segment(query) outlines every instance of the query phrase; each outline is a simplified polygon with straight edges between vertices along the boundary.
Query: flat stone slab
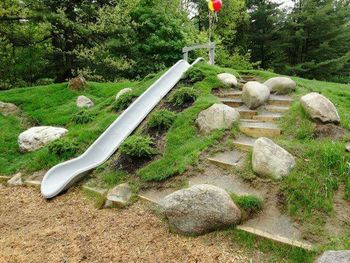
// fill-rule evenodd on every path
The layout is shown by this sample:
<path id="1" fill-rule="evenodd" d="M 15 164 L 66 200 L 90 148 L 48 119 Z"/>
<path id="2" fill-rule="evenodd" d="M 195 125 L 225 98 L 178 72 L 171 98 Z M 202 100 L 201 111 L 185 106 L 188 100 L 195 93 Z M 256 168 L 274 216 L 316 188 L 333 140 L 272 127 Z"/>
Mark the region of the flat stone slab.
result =
<path id="1" fill-rule="evenodd" d="M 233 92 L 228 92 L 218 93 L 217 96 L 221 98 L 239 99 L 241 97 L 242 93 L 242 91 L 231 91 Z"/>
<path id="2" fill-rule="evenodd" d="M 278 113 L 272 112 L 262 111 L 264 112 L 260 112 L 258 115 L 254 116 L 253 117 L 254 120 L 257 120 L 263 122 L 274 122 L 282 117 L 283 115 L 282 113 Z"/>
<path id="3" fill-rule="evenodd" d="M 11 179 L 11 177 L 9 176 L 0 176 L 0 183 L 4 183 Z"/>
<path id="4" fill-rule="evenodd" d="M 220 101 L 226 105 L 230 106 L 231 107 L 239 107 L 243 105 L 243 101 L 241 99 L 237 98 L 222 98 Z"/>
<path id="5" fill-rule="evenodd" d="M 350 261 L 350 250 L 339 250 L 337 251 L 331 250 L 327 251 L 325 251 L 316 261 L 315 263 L 349 263 Z"/>
<path id="6" fill-rule="evenodd" d="M 197 185 L 202 184 L 208 184 L 216 186 L 225 190 L 230 193 L 234 193 L 237 195 L 254 195 L 263 198 L 262 194 L 258 191 L 251 187 L 240 178 L 235 175 L 223 175 L 218 171 L 212 171 L 210 175 L 208 174 L 199 175 L 189 178 L 189 186 Z"/>
<path id="7" fill-rule="evenodd" d="M 142 191 L 139 194 L 139 198 L 140 198 L 153 203 L 160 204 L 161 200 L 166 196 L 180 189 L 171 188 L 167 188 L 169 189 L 160 189 L 162 190 L 153 189 Z"/>
<path id="8" fill-rule="evenodd" d="M 240 151 L 234 150 L 232 151 L 231 151 L 219 153 L 212 157 L 207 158 L 208 160 L 217 165 L 223 168 L 229 168 L 227 169 L 234 167 L 239 167 L 243 165 L 245 160 L 246 154 Z"/>
<path id="9" fill-rule="evenodd" d="M 254 116 L 258 114 L 258 111 L 254 110 L 250 110 L 246 105 L 243 105 L 235 109 L 240 113 L 241 118 L 246 119 L 252 119 L 253 117 Z"/>
<path id="10" fill-rule="evenodd" d="M 255 138 L 249 137 L 244 135 L 240 135 L 240 136 L 236 138 L 233 142 L 234 146 L 241 150 L 245 151 L 249 151 L 252 150 L 254 144 L 256 140 Z"/>
<path id="11" fill-rule="evenodd" d="M 41 183 L 46 172 L 47 171 L 39 171 L 34 173 L 25 180 L 25 184 L 29 186 L 40 187 Z"/>
<path id="12" fill-rule="evenodd" d="M 277 125 L 273 123 L 263 122 L 241 122 L 239 128 L 241 132 L 249 136 L 257 138 L 261 137 L 265 137 L 272 138 L 279 136 L 281 134 L 281 130 L 280 129 Z"/>
<path id="13" fill-rule="evenodd" d="M 290 105 L 291 105 L 292 101 L 293 101 L 291 97 L 287 95 L 275 95 L 271 94 L 268 101 L 268 104 L 276 106 L 282 106 L 286 107 Z"/>
<path id="14" fill-rule="evenodd" d="M 264 107 L 266 111 L 270 112 L 279 113 L 284 113 L 288 111 L 289 109 L 289 107 L 283 106 L 276 106 L 272 105 L 268 105 Z"/>
<path id="15" fill-rule="evenodd" d="M 103 196 L 107 194 L 108 190 L 106 189 L 96 187 L 86 186 L 88 185 L 83 185 L 82 187 L 84 190 L 92 192 L 100 195 Z"/>

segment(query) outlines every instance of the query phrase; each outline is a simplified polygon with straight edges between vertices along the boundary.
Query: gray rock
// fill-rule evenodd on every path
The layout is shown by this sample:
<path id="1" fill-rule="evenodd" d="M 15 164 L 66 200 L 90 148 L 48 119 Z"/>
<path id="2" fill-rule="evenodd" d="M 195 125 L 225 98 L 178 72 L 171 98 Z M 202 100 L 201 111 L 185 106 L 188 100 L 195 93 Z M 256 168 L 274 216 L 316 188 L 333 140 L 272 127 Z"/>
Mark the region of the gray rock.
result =
<path id="1" fill-rule="evenodd" d="M 340 120 L 339 114 L 338 114 L 337 110 L 332 102 L 325 97 L 318 93 L 314 92 L 308 94 L 301 97 L 300 102 L 305 111 L 307 112 L 312 119 L 319 121 L 323 123 L 332 123 L 339 124 Z"/>
<path id="2" fill-rule="evenodd" d="M 117 94 L 115 99 L 118 100 L 121 95 L 122 97 L 122 95 L 133 91 L 132 90 L 131 88 L 125 88 L 121 90 L 117 93 Z"/>
<path id="3" fill-rule="evenodd" d="M 202 184 L 190 187 L 190 188 L 177 191 L 167 196 L 162 200 L 161 205 L 170 225 L 171 229 L 179 233 L 188 234 L 203 234 L 219 228 L 225 227 L 239 223 L 241 218 L 241 213 L 239 209 L 231 199 L 227 192 L 220 188 L 210 185 Z"/>
<path id="4" fill-rule="evenodd" d="M 317 263 L 350 263 L 350 250 L 342 250 L 336 251 L 328 250 L 330 251 L 326 251 L 314 262 Z"/>
<path id="5" fill-rule="evenodd" d="M 109 191 L 107 195 L 107 199 L 104 207 L 106 208 L 115 207 L 124 207 L 129 204 L 131 198 L 133 193 L 132 194 L 132 190 L 129 185 L 130 184 L 125 183 L 117 186 L 110 191 Z"/>
<path id="6" fill-rule="evenodd" d="M 13 115 L 19 113 L 20 110 L 19 109 L 15 104 L 2 102 L 0 100 L 0 113 L 1 113 L 6 116 L 11 115 Z"/>
<path id="7" fill-rule="evenodd" d="M 350 143 L 347 143 L 345 147 L 346 151 L 349 152 L 350 152 Z"/>
<path id="8" fill-rule="evenodd" d="M 276 144 L 271 140 L 267 138 L 261 137 L 254 142 L 253 148 L 252 161 L 253 171 L 258 174 L 264 176 L 271 176 L 276 179 L 280 179 L 285 176 L 289 174 L 295 165 L 295 160 L 293 156 L 280 146 Z"/>
<path id="9" fill-rule="evenodd" d="M 33 127 L 23 132 L 19 135 L 18 140 L 19 147 L 21 152 L 30 151 L 34 151 L 63 136 L 68 132 L 68 130 L 64 128 L 47 126 L 39 126 L 37 127 Z"/>
<path id="10" fill-rule="evenodd" d="M 287 77 L 273 77 L 275 78 L 271 78 L 263 84 L 270 88 L 271 93 L 282 94 L 287 94 L 291 92 L 296 90 L 296 84 L 291 78 Z"/>
<path id="11" fill-rule="evenodd" d="M 23 185 L 22 174 L 20 173 L 18 173 L 14 175 L 11 179 L 7 181 L 7 184 L 11 186 L 19 186 Z"/>
<path id="12" fill-rule="evenodd" d="M 232 127 L 233 123 L 239 121 L 240 115 L 238 111 L 233 108 L 223 104 L 214 104 L 207 109 L 200 112 L 196 120 L 196 124 L 201 132 L 205 133 L 209 133 L 214 130 L 219 129 L 224 129 Z"/>
<path id="13" fill-rule="evenodd" d="M 268 99 L 270 95 L 270 91 L 268 87 L 256 81 L 249 81 L 243 86 L 242 93 L 242 100 L 248 108 L 253 109 L 255 109 L 264 104 Z"/>
<path id="14" fill-rule="evenodd" d="M 85 96 L 82 95 L 77 98 L 76 103 L 77 107 L 82 108 L 90 108 L 94 106 L 94 104 L 92 100 Z"/>
<path id="15" fill-rule="evenodd" d="M 217 75 L 218 78 L 225 86 L 230 87 L 237 87 L 238 84 L 237 79 L 235 76 L 229 73 L 222 73 Z"/>

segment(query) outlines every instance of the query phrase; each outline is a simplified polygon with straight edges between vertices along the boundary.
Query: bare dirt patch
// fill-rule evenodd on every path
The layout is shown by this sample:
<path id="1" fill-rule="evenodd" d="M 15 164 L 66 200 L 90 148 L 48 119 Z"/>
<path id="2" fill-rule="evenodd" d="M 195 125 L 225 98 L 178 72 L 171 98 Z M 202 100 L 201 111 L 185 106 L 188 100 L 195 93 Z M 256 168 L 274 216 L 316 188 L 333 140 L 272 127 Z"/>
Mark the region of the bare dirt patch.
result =
<path id="1" fill-rule="evenodd" d="M 313 134 L 315 138 L 321 138 L 319 139 L 328 138 L 338 140 L 338 139 L 342 139 L 350 137 L 350 132 L 343 128 L 339 126 L 332 124 L 318 124 L 315 129 L 314 134 Z"/>
<path id="2" fill-rule="evenodd" d="M 215 232 L 201 237 L 184 237 L 170 233 L 164 222 L 151 212 L 148 204 L 139 202 L 124 210 L 98 210 L 76 190 L 71 191 L 50 201 L 46 201 L 41 198 L 39 192 L 33 188 L 8 188 L 0 185 L 0 261 L 5 263 L 22 262 L 40 263 L 45 262 L 87 262 L 91 263 L 116 262 L 222 262 L 249 262 L 250 258 L 238 245 L 231 242 L 224 232 Z M 259 262 L 263 254 L 258 251 L 253 257 L 253 262 Z"/>

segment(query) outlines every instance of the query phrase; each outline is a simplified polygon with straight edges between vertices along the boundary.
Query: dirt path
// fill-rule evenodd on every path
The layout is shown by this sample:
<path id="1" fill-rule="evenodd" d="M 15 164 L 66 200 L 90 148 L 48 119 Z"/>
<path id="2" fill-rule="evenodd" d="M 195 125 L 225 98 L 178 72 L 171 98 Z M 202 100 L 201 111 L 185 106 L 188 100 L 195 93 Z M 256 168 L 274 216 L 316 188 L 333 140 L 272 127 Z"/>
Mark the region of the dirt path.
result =
<path id="1" fill-rule="evenodd" d="M 0 262 L 8 263 L 21 262 L 41 263 L 46 262 L 54 263 L 59 262 L 65 263 L 82 262 L 96 263 L 111 262 L 199 262 L 207 263 L 214 262 L 250 262 L 246 252 L 236 245 L 222 232 L 217 232 L 196 238 L 179 236 L 170 233 L 165 225 L 150 209 L 148 204 L 139 202 L 127 209 L 121 210 L 98 210 L 76 190 L 71 191 L 49 202 L 42 199 L 37 189 L 24 187 L 14 188 L 8 188 L 0 185 Z"/>

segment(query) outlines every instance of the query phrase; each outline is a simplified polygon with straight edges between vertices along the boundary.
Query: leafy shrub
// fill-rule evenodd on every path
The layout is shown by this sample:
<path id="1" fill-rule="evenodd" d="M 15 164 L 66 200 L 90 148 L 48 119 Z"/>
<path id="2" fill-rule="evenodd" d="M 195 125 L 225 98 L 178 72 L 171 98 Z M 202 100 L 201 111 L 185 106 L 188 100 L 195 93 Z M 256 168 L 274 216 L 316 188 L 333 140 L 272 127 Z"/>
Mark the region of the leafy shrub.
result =
<path id="1" fill-rule="evenodd" d="M 114 102 L 113 106 L 112 104 L 112 108 L 117 111 L 126 110 L 133 101 L 136 96 L 136 95 L 130 92 L 129 92 L 120 96 L 116 102 Z"/>
<path id="2" fill-rule="evenodd" d="M 72 121 L 77 124 L 85 124 L 90 122 L 94 120 L 95 116 L 86 110 L 81 110 L 72 117 Z"/>
<path id="3" fill-rule="evenodd" d="M 36 81 L 36 85 L 39 86 L 44 86 L 49 85 L 54 83 L 54 80 L 50 78 L 41 78 L 43 79 L 39 79 Z"/>
<path id="4" fill-rule="evenodd" d="M 67 158 L 74 156 L 77 152 L 78 151 L 78 147 L 76 143 L 73 143 L 67 140 L 56 140 L 52 142 L 51 142 L 48 147 L 50 153 L 66 159 Z"/>
<path id="5" fill-rule="evenodd" d="M 179 89 L 170 97 L 169 102 L 176 106 L 181 106 L 187 103 L 191 103 L 195 101 L 199 95 L 197 91 L 192 88 L 186 87 L 184 87 Z"/>
<path id="6" fill-rule="evenodd" d="M 149 120 L 148 125 L 151 128 L 155 128 L 159 130 L 166 130 L 170 128 L 174 121 L 176 117 L 176 114 L 168 110 L 159 110 L 151 115 Z"/>
<path id="7" fill-rule="evenodd" d="M 156 150 L 153 147 L 153 143 L 150 137 L 146 137 L 135 135 L 133 135 L 126 139 L 124 143 L 121 145 L 120 149 L 120 153 L 128 157 L 135 158 L 149 158 L 156 154 Z"/>
<path id="8" fill-rule="evenodd" d="M 206 77 L 203 71 L 196 67 L 194 67 L 186 73 L 186 78 L 190 80 L 191 83 L 193 83 L 201 81 Z"/>

